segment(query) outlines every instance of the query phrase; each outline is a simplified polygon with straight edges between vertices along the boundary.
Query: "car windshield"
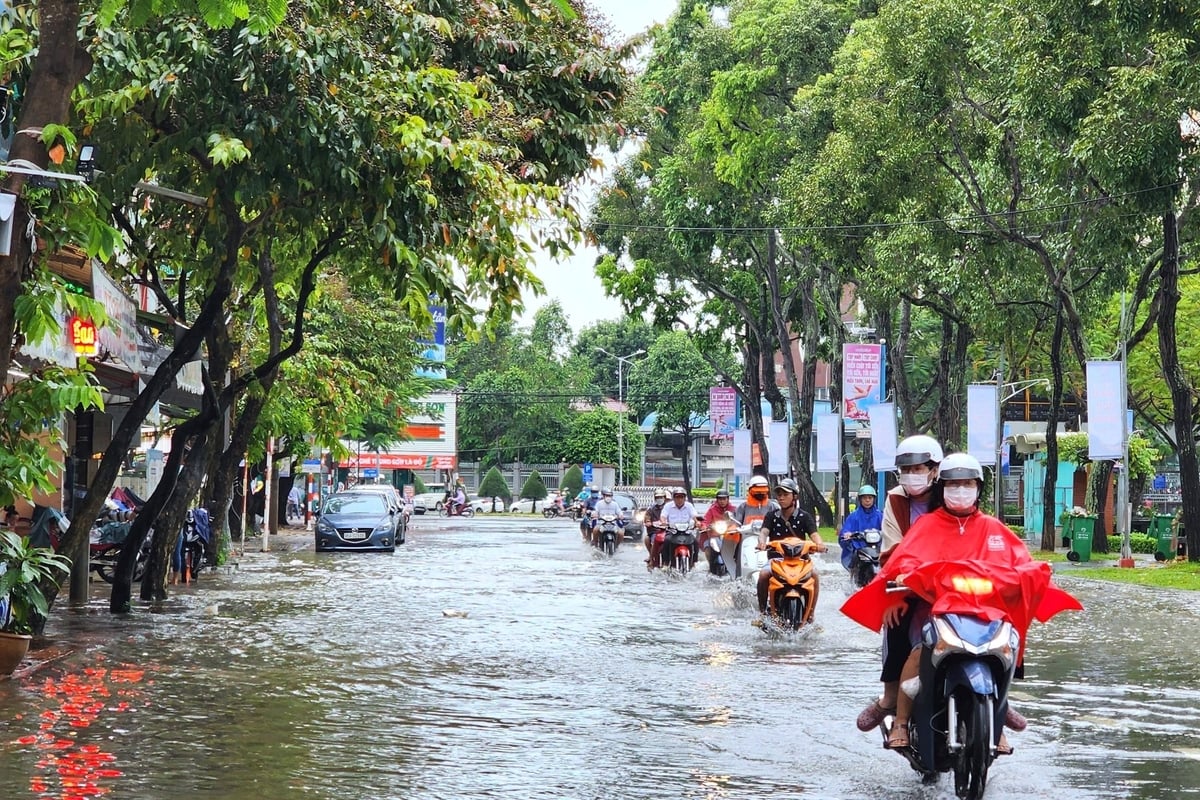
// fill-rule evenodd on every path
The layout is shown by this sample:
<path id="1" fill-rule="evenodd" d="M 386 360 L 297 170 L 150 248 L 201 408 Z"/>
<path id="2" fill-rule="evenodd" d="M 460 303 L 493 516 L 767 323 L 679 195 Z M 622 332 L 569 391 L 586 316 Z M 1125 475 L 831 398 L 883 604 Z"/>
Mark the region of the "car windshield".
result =
<path id="1" fill-rule="evenodd" d="M 359 514 L 374 513 L 383 514 L 386 510 L 386 502 L 382 496 L 369 493 L 364 493 L 356 495 L 344 495 L 331 497 L 325 504 L 323 514 L 338 514 L 355 513 Z"/>
<path id="2" fill-rule="evenodd" d="M 628 495 L 616 494 L 614 498 L 616 502 L 623 511 L 629 511 L 636 510 L 637 506 L 636 499 Z"/>

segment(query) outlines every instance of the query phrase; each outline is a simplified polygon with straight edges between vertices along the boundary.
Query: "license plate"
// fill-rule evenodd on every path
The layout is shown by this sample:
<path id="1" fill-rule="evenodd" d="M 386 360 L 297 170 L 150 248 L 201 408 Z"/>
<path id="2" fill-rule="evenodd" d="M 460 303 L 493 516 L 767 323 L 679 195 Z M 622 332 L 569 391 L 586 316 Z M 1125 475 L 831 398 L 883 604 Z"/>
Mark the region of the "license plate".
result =
<path id="1" fill-rule="evenodd" d="M 360 540 L 368 538 L 368 530 L 353 529 L 347 531 L 343 534 L 343 538 L 347 540 Z"/>

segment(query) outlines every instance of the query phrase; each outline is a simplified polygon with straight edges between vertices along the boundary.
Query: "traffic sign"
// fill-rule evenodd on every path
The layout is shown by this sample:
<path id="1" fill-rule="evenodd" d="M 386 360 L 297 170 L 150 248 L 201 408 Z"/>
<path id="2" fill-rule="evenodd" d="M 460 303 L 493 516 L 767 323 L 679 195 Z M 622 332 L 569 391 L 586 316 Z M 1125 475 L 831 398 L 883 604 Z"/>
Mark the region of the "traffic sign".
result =
<path id="1" fill-rule="evenodd" d="M 584 483 L 590 484 L 593 480 L 593 466 L 592 462 L 584 462 L 582 470 L 582 475 Z"/>
<path id="2" fill-rule="evenodd" d="M 375 468 L 363 468 L 361 471 L 363 478 L 378 478 L 378 470 Z"/>

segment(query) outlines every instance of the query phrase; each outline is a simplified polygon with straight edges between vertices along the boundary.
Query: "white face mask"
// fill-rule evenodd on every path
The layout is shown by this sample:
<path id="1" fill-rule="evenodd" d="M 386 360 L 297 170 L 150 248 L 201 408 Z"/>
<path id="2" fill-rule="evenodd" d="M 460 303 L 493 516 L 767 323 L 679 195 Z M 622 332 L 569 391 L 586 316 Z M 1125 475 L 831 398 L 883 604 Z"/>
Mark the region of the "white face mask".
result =
<path id="1" fill-rule="evenodd" d="M 956 486 L 944 488 L 944 501 L 948 510 L 962 512 L 972 510 L 975 506 L 979 491 L 974 487 L 962 487 Z"/>
<path id="2" fill-rule="evenodd" d="M 925 493 L 930 487 L 932 482 L 928 473 L 922 474 L 901 474 L 899 477 L 899 484 L 904 487 L 906 491 L 909 495 L 920 495 Z"/>

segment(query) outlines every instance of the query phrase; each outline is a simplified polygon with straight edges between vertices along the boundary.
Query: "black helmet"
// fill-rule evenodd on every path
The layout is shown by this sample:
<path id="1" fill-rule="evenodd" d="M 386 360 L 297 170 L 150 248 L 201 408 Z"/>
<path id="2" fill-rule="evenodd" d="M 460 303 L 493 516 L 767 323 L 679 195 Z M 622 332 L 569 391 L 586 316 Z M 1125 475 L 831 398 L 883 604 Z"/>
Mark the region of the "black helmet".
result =
<path id="1" fill-rule="evenodd" d="M 727 499 L 731 496 L 727 489 L 720 489 L 716 492 L 715 496 L 718 500 L 722 498 Z"/>
<path id="2" fill-rule="evenodd" d="M 776 489 L 776 492 L 783 490 L 789 492 L 794 495 L 799 495 L 799 488 L 797 483 L 791 478 L 784 478 L 779 483 Z"/>

